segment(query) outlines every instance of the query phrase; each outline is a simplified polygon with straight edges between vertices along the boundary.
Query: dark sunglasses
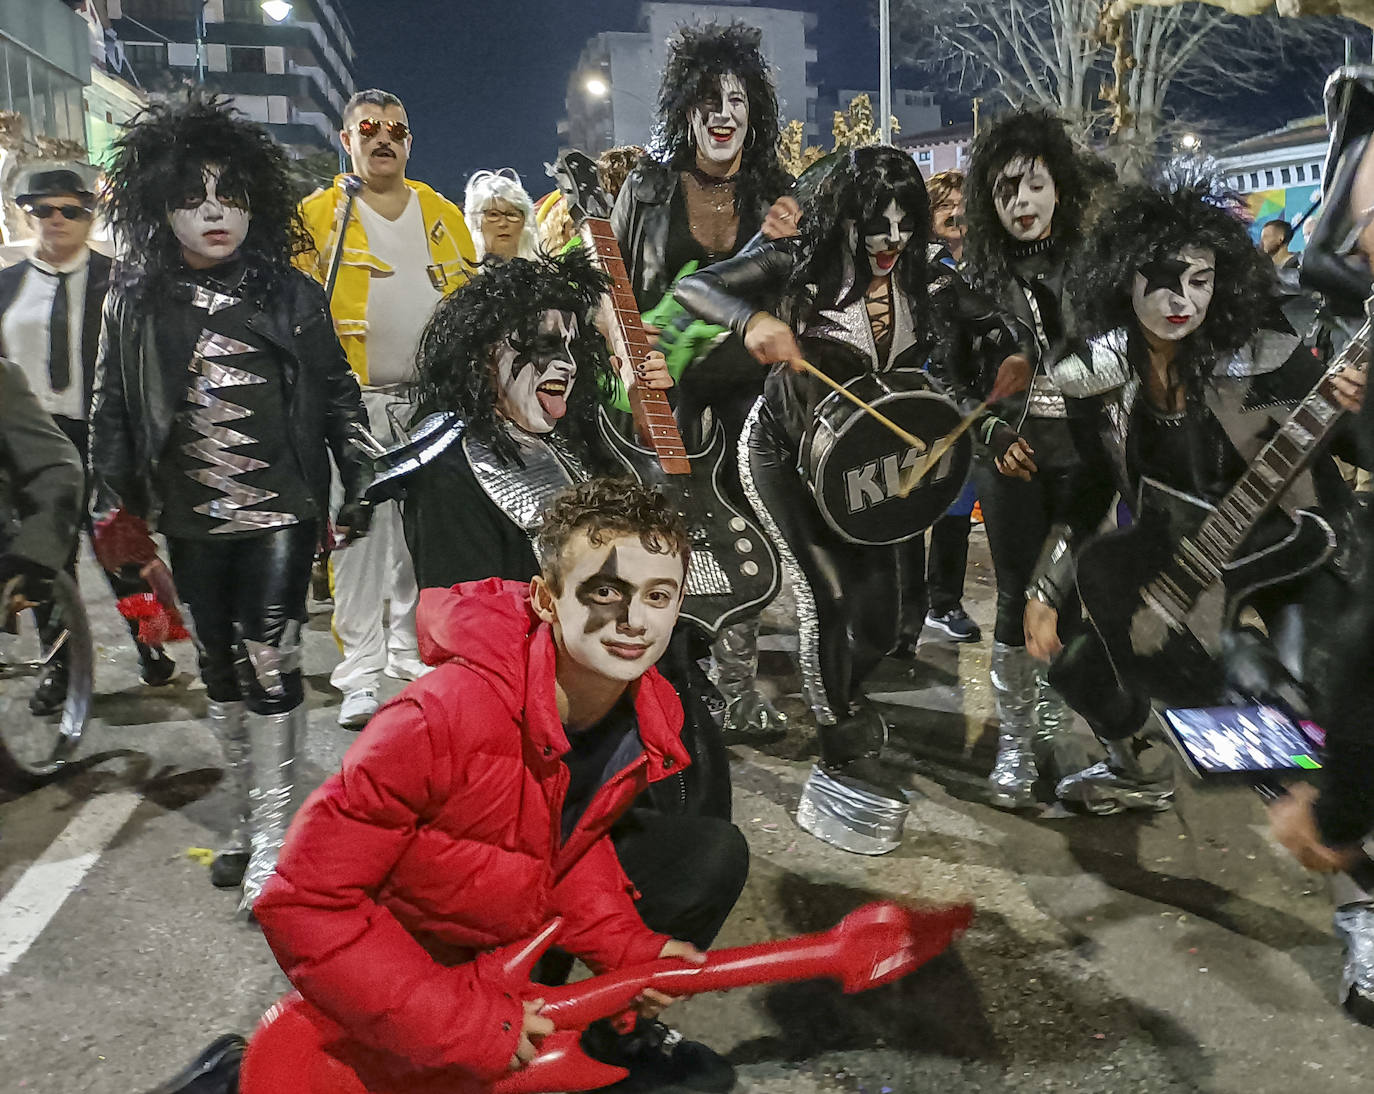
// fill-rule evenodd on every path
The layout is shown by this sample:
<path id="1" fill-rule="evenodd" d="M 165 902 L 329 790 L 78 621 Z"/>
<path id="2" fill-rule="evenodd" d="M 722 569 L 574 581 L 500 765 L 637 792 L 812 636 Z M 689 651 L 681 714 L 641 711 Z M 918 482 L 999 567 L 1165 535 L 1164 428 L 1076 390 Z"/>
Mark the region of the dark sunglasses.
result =
<path id="1" fill-rule="evenodd" d="M 411 131 L 406 123 L 398 121 L 385 121 L 373 118 L 365 118 L 357 121 L 356 126 L 359 133 L 364 139 L 373 139 L 384 127 L 393 141 L 403 142 L 411 135 Z"/>
<path id="2" fill-rule="evenodd" d="M 82 206 L 60 206 L 43 203 L 34 205 L 26 206 L 26 211 L 40 220 L 46 220 L 56 213 L 61 215 L 65 220 L 72 221 L 90 219 L 92 211 Z"/>

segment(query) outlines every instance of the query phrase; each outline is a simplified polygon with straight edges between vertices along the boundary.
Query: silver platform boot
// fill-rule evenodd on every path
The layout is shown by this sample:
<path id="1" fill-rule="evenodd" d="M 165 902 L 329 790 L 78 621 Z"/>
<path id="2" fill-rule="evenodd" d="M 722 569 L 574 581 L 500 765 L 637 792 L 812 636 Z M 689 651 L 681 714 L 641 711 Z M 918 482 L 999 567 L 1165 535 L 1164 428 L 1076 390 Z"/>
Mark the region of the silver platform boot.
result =
<path id="1" fill-rule="evenodd" d="M 1038 683 L 1032 659 L 1024 646 L 1013 646 L 994 640 L 990 664 L 990 676 L 995 696 L 999 724 L 997 756 L 989 780 L 992 804 L 1004 810 L 1035 807 L 1034 785 L 1039 775 L 1032 741 L 1036 731 L 1036 706 L 1039 695 Z"/>
<path id="2" fill-rule="evenodd" d="M 1348 874 L 1338 873 L 1330 877 L 1330 893 L 1336 906 L 1333 923 L 1337 936 L 1341 938 L 1345 948 L 1338 998 L 1342 1007 L 1351 1018 L 1367 1026 L 1374 1026 L 1374 894 L 1366 890 Z"/>
<path id="3" fill-rule="evenodd" d="M 223 784 L 231 803 L 232 819 L 228 835 L 216 852 L 209 872 L 214 887 L 230 889 L 239 887 L 249 860 L 250 760 L 244 709 L 243 701 L 222 702 L 209 701 L 208 718 L 212 731 L 223 749 L 225 760 Z"/>
<path id="4" fill-rule="evenodd" d="M 908 805 L 907 793 L 879 756 L 887 735 L 887 726 L 879 714 L 870 708 L 856 705 L 840 723 L 818 726 L 821 760 L 813 767 L 803 789 L 796 816 L 799 827 L 831 845 L 853 853 L 873 855 L 885 854 L 900 846 Z"/>
<path id="5" fill-rule="evenodd" d="M 712 645 L 713 680 L 726 705 L 721 729 L 728 733 L 745 734 L 755 740 L 777 740 L 786 734 L 787 719 L 757 688 L 759 619 L 755 618 L 722 628 Z"/>
<path id="6" fill-rule="evenodd" d="M 239 911 L 249 912 L 273 872 L 288 828 L 297 806 L 295 768 L 298 741 L 304 736 L 306 708 L 303 703 L 288 712 L 268 715 L 249 713 L 246 717 L 250 746 L 252 777 L 250 796 L 251 855 L 242 883 L 243 890 Z"/>
<path id="7" fill-rule="evenodd" d="M 1094 814 L 1105 815 L 1131 809 L 1163 812 L 1171 807 L 1175 786 L 1174 772 L 1168 748 L 1156 747 L 1146 733 L 1122 740 L 1102 742 L 1107 754 L 1106 759 L 1060 780 L 1056 788 L 1057 797 L 1067 804 L 1075 804 Z"/>
<path id="8" fill-rule="evenodd" d="M 1094 762 L 1089 740 L 1074 729 L 1074 711 L 1060 693 L 1051 686 L 1048 679 L 1048 665 L 1032 658 L 1031 662 L 1036 681 L 1037 695 L 1034 707 L 1034 726 L 1032 749 L 1038 774 L 1053 785 L 1065 777 L 1085 769 Z"/>

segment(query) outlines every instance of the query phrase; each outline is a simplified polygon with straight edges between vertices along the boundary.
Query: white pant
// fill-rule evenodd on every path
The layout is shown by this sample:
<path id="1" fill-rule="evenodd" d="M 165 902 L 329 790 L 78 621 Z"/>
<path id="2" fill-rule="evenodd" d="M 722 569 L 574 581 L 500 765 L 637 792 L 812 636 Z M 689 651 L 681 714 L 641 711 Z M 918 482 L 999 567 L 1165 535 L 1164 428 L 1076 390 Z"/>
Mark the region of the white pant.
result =
<path id="1" fill-rule="evenodd" d="M 411 560 L 405 541 L 399 505 L 393 501 L 375 505 L 368 535 L 329 556 L 334 602 L 332 629 L 344 657 L 331 674 L 331 684 L 345 694 L 363 688 L 376 688 L 387 664 L 415 667 L 419 662 L 415 625 L 418 590 Z M 387 446 L 405 438 L 392 417 L 403 420 L 410 410 L 407 400 L 384 391 L 363 391 L 371 432 Z M 342 486 L 335 477 L 331 501 L 335 513 L 342 500 Z M 383 625 L 384 602 L 390 601 L 389 635 Z"/>

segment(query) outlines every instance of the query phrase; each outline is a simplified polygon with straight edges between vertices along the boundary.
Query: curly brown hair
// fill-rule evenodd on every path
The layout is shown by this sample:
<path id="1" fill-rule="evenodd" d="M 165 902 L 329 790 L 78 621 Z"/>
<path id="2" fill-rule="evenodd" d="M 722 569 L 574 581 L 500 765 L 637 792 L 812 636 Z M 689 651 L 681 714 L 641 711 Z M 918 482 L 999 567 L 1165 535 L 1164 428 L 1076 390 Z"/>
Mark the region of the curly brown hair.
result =
<path id="1" fill-rule="evenodd" d="M 637 535 L 646 550 L 656 553 L 680 555 L 685 573 L 690 559 L 690 539 L 682 516 L 659 490 L 627 478 L 599 477 L 568 487 L 557 494 L 544 514 L 535 545 L 544 579 L 555 595 L 561 593 L 563 556 L 568 543 L 579 534 L 585 535 L 595 547 L 616 536 Z"/>
<path id="2" fill-rule="evenodd" d="M 636 145 L 626 145 L 609 149 L 598 155 L 596 163 L 598 176 L 602 188 L 613 202 L 616 199 L 627 178 L 645 155 L 646 148 Z"/>
<path id="3" fill-rule="evenodd" d="M 951 169 L 933 175 L 925 182 L 929 203 L 932 210 L 951 200 L 951 195 L 962 192 L 965 182 L 965 176 L 962 171 Z"/>

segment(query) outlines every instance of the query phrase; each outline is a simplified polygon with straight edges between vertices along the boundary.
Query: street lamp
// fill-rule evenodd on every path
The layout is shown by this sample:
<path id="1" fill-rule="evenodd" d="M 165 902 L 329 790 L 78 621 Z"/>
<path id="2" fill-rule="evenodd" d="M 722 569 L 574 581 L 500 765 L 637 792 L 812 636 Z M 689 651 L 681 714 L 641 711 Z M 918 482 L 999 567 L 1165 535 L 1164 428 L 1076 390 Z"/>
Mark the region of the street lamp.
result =
<path id="1" fill-rule="evenodd" d="M 584 86 L 586 91 L 595 98 L 603 98 L 607 96 L 610 89 L 608 84 L 603 78 L 596 76 L 592 76 L 586 80 Z"/>
<path id="2" fill-rule="evenodd" d="M 1195 151 L 1200 148 L 1201 143 L 1201 139 L 1196 133 L 1185 133 L 1180 139 L 1180 144 L 1182 148 L 1190 152 Z"/>
<path id="3" fill-rule="evenodd" d="M 261 9 L 273 22 L 280 23 L 286 20 L 292 12 L 294 6 L 286 0 L 262 0 L 260 5 Z"/>

